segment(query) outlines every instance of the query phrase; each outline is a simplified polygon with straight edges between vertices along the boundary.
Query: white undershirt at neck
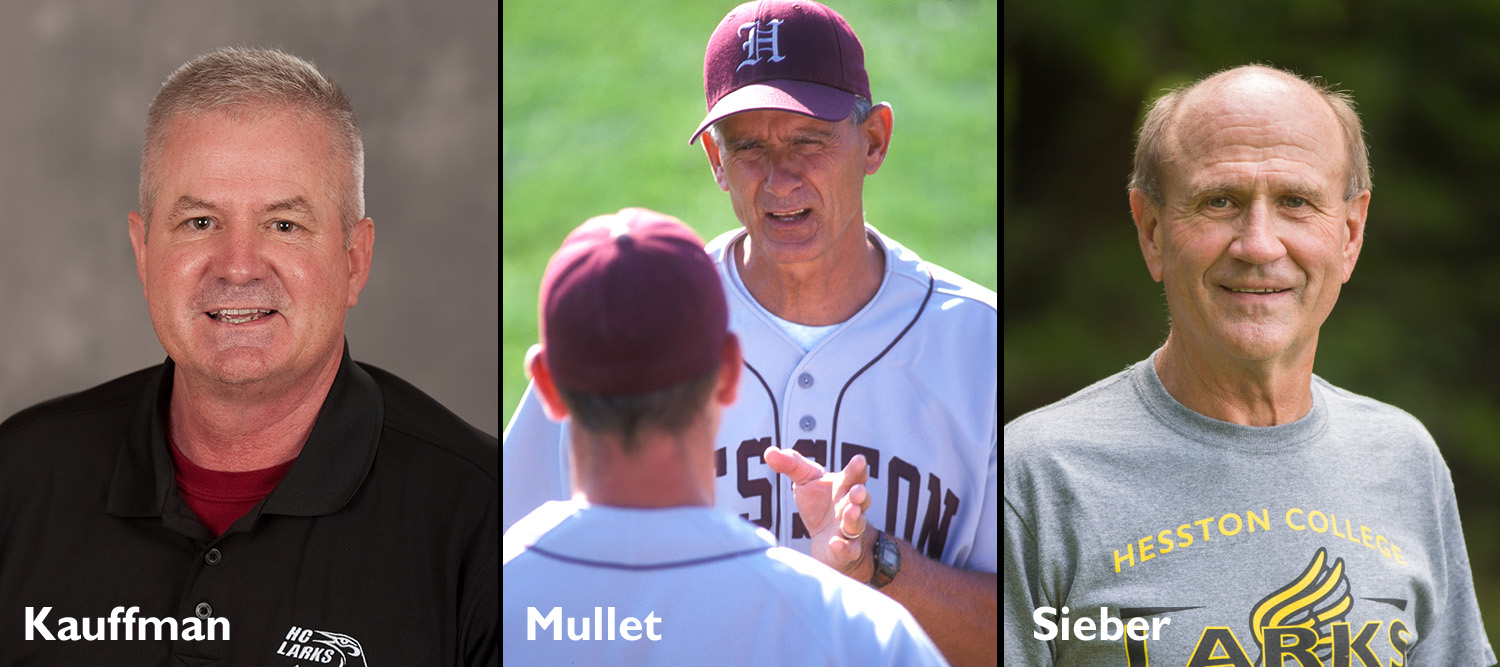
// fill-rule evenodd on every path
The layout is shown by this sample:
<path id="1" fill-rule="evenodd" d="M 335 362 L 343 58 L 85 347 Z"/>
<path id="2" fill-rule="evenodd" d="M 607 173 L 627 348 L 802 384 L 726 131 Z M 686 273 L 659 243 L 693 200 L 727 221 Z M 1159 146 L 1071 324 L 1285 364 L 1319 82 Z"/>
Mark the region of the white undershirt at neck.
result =
<path id="1" fill-rule="evenodd" d="M 832 333 L 841 323 L 824 326 L 811 326 L 798 324 L 779 317 L 772 313 L 756 300 L 742 281 L 734 258 L 739 249 L 735 247 L 730 247 L 730 273 L 734 288 L 746 297 L 748 301 L 754 305 L 757 310 L 766 315 L 806 352 L 810 350 Z M 749 238 L 742 237 L 740 244 Z"/>

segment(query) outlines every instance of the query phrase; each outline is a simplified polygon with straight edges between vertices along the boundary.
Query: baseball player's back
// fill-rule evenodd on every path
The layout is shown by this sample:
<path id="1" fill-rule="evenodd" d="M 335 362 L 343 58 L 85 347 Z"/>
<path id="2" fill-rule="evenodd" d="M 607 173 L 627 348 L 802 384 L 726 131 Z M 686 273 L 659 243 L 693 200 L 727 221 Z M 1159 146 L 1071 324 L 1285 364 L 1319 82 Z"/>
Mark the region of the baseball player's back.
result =
<path id="1" fill-rule="evenodd" d="M 590 505 L 577 500 L 545 503 L 505 533 L 503 565 L 504 660 L 506 664 L 675 665 L 943 665 L 947 663 L 910 614 L 901 605 L 799 553 L 775 546 L 768 533 L 726 512 L 702 507 L 637 509 Z"/>
<path id="2" fill-rule="evenodd" d="M 832 470 L 842 469 L 854 455 L 863 454 L 872 465 L 871 514 L 876 526 L 923 549 L 935 560 L 964 569 L 991 572 L 998 570 L 998 320 L 994 294 L 926 261 L 870 226 L 867 232 L 886 250 L 886 277 L 874 300 L 810 351 L 796 345 L 750 296 L 735 273 L 733 247 L 747 238 L 743 230 L 729 232 L 707 244 L 728 298 L 731 327 L 744 346 L 747 373 L 742 374 L 737 402 L 725 410 L 716 439 L 716 506 L 770 530 L 777 543 L 808 554 L 811 541 L 795 514 L 790 478 L 771 472 L 760 456 L 768 446 L 792 448 Z M 531 386 L 503 435 L 503 529 L 546 501 L 569 498 L 571 424 L 547 419 Z"/>

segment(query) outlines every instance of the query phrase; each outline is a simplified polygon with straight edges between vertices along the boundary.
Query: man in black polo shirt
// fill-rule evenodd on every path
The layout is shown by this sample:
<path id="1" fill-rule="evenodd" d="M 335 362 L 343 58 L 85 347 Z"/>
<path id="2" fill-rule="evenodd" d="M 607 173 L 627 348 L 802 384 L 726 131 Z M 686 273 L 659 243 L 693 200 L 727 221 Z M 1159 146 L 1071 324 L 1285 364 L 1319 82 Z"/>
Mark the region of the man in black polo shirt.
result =
<path id="1" fill-rule="evenodd" d="M 221 49 L 186 64 L 170 77 L 151 105 L 142 160 L 140 211 L 129 214 L 130 237 L 154 328 L 168 355 L 166 363 L 26 410 L 0 424 L 0 665 L 498 665 L 498 443 L 393 374 L 350 360 L 343 320 L 365 284 L 371 261 L 373 222 L 363 214 L 363 154 L 354 114 L 342 92 L 305 61 L 268 49 Z"/>

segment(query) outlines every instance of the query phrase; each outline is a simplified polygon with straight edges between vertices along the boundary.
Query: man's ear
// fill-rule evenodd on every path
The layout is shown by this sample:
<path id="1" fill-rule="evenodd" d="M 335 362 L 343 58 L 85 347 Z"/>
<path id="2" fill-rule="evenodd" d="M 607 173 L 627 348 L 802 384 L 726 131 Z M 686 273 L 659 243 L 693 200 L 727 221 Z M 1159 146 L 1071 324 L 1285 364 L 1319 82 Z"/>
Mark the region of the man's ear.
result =
<path id="1" fill-rule="evenodd" d="M 145 272 L 146 256 L 145 222 L 139 212 L 132 211 L 127 214 L 128 228 L 128 233 L 134 254 L 138 276 L 144 292 L 146 288 Z"/>
<path id="2" fill-rule="evenodd" d="M 1161 230 L 1159 213 L 1144 191 L 1139 189 L 1132 189 L 1129 193 L 1129 200 L 1133 219 L 1138 231 L 1138 240 L 1148 269 L 1154 281 L 1159 282 L 1163 280 L 1160 234 Z"/>
<path id="3" fill-rule="evenodd" d="M 872 107 L 870 115 L 860 129 L 866 139 L 865 170 L 867 175 L 873 175 L 879 170 L 887 154 L 890 144 L 893 128 L 893 109 L 888 103 L 882 102 Z"/>
<path id="4" fill-rule="evenodd" d="M 710 132 L 706 130 L 700 134 L 700 143 L 705 151 L 710 162 L 711 172 L 716 183 L 726 193 L 729 189 L 727 180 L 723 170 L 719 149 Z"/>
<path id="5" fill-rule="evenodd" d="M 373 220 L 367 217 L 357 222 L 351 232 L 349 248 L 345 251 L 349 265 L 349 279 L 347 301 L 347 307 L 353 307 L 357 304 L 359 295 L 367 282 L 371 267 L 374 237 Z"/>
<path id="6" fill-rule="evenodd" d="M 527 352 L 525 365 L 548 417 L 555 421 L 562 421 L 568 414 L 567 406 L 562 400 L 555 384 L 550 374 L 550 370 L 547 364 L 545 349 L 540 345 L 532 345 Z"/>
<path id="7" fill-rule="evenodd" d="M 720 364 L 717 382 L 714 391 L 714 400 L 726 407 L 734 403 L 737 398 L 738 383 L 742 367 L 741 349 L 737 337 L 730 332 L 726 336 L 721 353 Z"/>
<path id="8" fill-rule="evenodd" d="M 1346 222 L 1348 236 L 1343 249 L 1343 281 L 1347 282 L 1351 276 L 1361 250 L 1369 204 L 1372 194 L 1370 190 L 1364 190 L 1350 201 Z"/>

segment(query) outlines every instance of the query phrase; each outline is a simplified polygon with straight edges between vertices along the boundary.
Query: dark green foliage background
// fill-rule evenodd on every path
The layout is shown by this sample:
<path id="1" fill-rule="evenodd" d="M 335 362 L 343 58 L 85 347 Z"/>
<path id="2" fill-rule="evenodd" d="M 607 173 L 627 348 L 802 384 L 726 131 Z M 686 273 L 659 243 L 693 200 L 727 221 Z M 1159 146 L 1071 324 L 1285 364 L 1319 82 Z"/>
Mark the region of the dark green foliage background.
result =
<path id="1" fill-rule="evenodd" d="M 1071 393 L 1146 356 L 1167 336 L 1167 312 L 1160 285 L 1151 281 L 1137 244 L 1125 193 L 1135 132 L 1147 101 L 1168 87 L 1235 65 L 1260 62 L 1340 83 L 1354 93 L 1365 126 L 1374 172 L 1373 195 L 1361 259 L 1321 335 L 1315 373 L 1342 387 L 1399 406 L 1419 418 L 1435 437 L 1453 473 L 1482 612 L 1493 640 L 1500 622 L 1500 492 L 1493 480 L 1500 469 L 1500 335 L 1500 225 L 1494 201 L 1500 167 L 1500 3 L 1475 0 L 1436 2 L 1281 0 L 1262 2 L 1108 2 L 1093 0 L 1024 1 L 1004 5 L 1004 417 L 1006 421 Z"/>

